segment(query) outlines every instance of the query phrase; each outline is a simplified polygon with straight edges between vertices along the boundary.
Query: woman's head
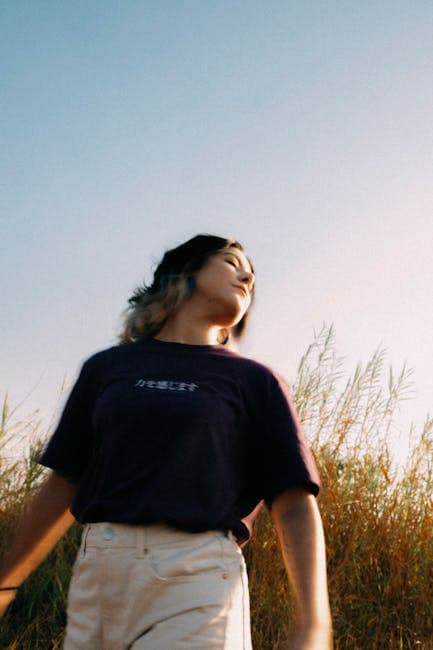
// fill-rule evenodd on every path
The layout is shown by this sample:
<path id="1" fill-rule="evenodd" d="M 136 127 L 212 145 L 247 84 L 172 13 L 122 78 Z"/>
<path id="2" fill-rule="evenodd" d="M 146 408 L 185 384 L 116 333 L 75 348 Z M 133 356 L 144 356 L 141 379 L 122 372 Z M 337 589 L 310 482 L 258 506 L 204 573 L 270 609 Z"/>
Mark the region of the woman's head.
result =
<path id="1" fill-rule="evenodd" d="M 216 287 L 219 260 L 224 261 L 226 267 L 219 267 L 222 273 L 227 275 L 225 268 L 238 266 L 239 285 L 248 284 L 248 304 L 240 310 L 240 318 L 228 329 L 237 338 L 243 334 L 248 317 L 248 313 L 254 298 L 254 272 L 251 262 L 246 256 L 239 241 L 206 234 L 201 234 L 166 252 L 155 270 L 152 285 L 137 287 L 132 296 L 128 299 L 129 306 L 125 311 L 124 323 L 119 339 L 122 344 L 155 336 L 171 316 L 175 314 L 179 307 L 197 291 L 203 290 L 203 283 L 208 283 L 213 274 L 213 282 Z"/>

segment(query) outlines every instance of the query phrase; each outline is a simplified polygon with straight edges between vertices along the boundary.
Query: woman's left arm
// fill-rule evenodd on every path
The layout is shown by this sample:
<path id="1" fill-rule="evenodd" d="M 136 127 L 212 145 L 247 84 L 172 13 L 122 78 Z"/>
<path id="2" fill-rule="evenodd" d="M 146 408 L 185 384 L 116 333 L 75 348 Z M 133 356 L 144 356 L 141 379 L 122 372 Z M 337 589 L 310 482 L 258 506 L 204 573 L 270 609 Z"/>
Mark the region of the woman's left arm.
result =
<path id="1" fill-rule="evenodd" d="M 272 504 L 271 513 L 276 529 L 284 563 L 297 605 L 297 626 L 295 635 L 288 647 L 292 650 L 329 650 L 333 647 L 332 640 L 332 624 L 329 603 L 327 583 L 324 533 L 321 518 L 315 497 L 304 489 L 290 488 L 275 498 Z"/>

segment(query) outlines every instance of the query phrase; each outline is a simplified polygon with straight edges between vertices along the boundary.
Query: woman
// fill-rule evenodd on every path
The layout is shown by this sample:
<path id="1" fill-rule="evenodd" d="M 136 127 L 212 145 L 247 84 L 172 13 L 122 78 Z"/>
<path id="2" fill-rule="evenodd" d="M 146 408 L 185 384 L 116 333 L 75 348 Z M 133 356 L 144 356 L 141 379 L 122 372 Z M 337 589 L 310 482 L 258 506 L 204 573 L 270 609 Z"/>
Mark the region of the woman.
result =
<path id="1" fill-rule="evenodd" d="M 17 588 L 76 519 L 85 526 L 68 597 L 65 650 L 133 649 L 161 650 L 186 648 L 238 650 L 251 648 L 247 572 L 241 548 L 249 539 L 251 522 L 264 500 L 277 528 L 283 558 L 298 606 L 298 629 L 290 647 L 299 650 L 328 650 L 331 646 L 331 626 L 327 591 L 323 530 L 315 498 L 319 490 L 319 480 L 312 456 L 305 443 L 288 386 L 274 371 L 229 349 L 231 338 L 242 334 L 254 296 L 254 269 L 238 241 L 201 234 L 166 253 L 155 272 L 152 286 L 138 288 L 130 299 L 119 344 L 90 356 L 84 364 L 69 397 L 57 427 L 39 462 L 52 470 L 34 499 L 0 573 L 2 612 L 13 599 Z"/>

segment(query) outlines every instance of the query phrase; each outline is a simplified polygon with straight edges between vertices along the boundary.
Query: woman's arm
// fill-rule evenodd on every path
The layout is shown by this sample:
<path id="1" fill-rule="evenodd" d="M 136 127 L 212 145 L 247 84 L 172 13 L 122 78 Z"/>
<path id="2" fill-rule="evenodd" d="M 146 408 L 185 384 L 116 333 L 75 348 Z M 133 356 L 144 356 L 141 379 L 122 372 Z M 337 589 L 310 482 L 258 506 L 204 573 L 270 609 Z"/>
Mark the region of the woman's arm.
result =
<path id="1" fill-rule="evenodd" d="M 52 470 L 29 503 L 24 514 L 19 522 L 12 542 L 0 565 L 0 587 L 19 586 L 39 565 L 75 520 L 70 512 L 69 507 L 76 492 L 76 487 Z M 14 600 L 16 591 L 0 591 L 0 617 L 4 614 L 9 604 Z"/>
<path id="2" fill-rule="evenodd" d="M 284 562 L 297 605 L 297 616 L 298 624 L 295 637 L 291 642 L 290 650 L 330 650 L 332 646 L 332 626 L 328 595 L 326 569 L 325 545 L 322 522 L 315 497 L 304 489 L 287 489 L 272 502 L 271 515 L 275 525 Z"/>

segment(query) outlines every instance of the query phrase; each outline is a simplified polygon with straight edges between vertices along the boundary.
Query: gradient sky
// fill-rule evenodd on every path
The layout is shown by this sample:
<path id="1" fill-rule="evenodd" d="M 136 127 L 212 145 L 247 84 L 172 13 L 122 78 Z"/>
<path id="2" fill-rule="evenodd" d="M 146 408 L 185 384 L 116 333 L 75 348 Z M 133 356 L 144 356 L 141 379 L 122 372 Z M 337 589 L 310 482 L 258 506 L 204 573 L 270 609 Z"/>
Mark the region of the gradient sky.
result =
<path id="1" fill-rule="evenodd" d="M 158 0 L 57 3 L 32 0 L 0 3 L 1 173 L 1 398 L 7 390 L 19 418 L 37 408 L 47 423 L 59 407 L 59 390 L 64 378 L 70 386 L 83 360 L 97 350 L 114 344 L 121 311 L 135 286 L 150 276 L 163 251 L 202 231 L 240 239 L 254 262 L 257 274 L 257 298 L 249 333 L 240 351 L 268 364 L 294 381 L 298 362 L 322 324 L 334 324 L 336 348 L 350 374 L 358 361 L 365 363 L 379 345 L 387 349 L 387 361 L 397 372 L 405 361 L 414 371 L 413 399 L 402 403 L 398 424 L 404 436 L 411 420 L 420 425 L 433 409 L 433 336 L 432 284 L 433 276 L 433 6 L 430 1 L 334 2 Z"/>

